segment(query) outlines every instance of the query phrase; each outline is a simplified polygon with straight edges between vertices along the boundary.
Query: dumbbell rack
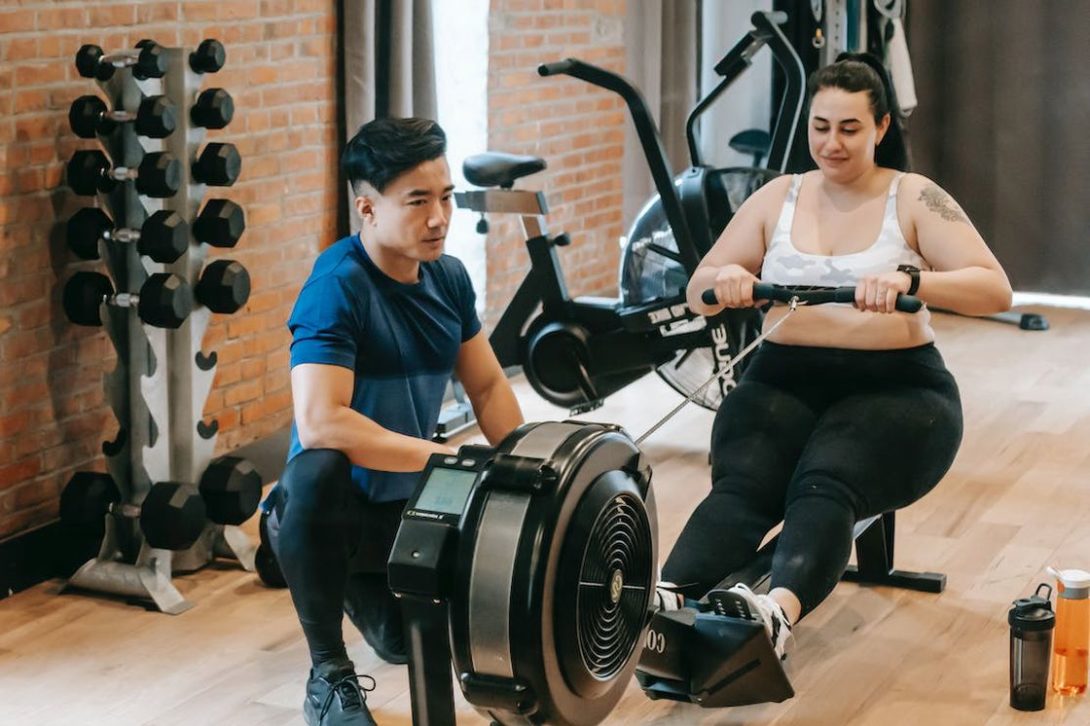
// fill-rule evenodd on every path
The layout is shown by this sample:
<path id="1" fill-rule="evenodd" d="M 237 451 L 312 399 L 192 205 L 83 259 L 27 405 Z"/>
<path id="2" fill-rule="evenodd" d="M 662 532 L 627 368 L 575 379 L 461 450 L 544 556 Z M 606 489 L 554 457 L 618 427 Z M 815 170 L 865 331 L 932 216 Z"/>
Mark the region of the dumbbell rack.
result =
<path id="1" fill-rule="evenodd" d="M 103 376 L 106 396 L 121 426 L 116 439 L 102 444 L 108 472 L 119 486 L 123 501 L 139 506 L 154 482 L 172 481 L 196 484 L 212 459 L 219 422 L 205 423 L 201 417 L 214 377 L 217 355 L 200 349 L 212 312 L 199 303 L 176 330 L 145 325 L 134 308 L 103 304 L 102 321 L 119 356 L 116 368 Z M 191 166 L 205 137 L 205 129 L 191 122 L 189 109 L 198 94 L 202 76 L 190 68 L 188 49 L 162 48 L 167 70 L 162 78 L 135 79 L 131 68 L 118 68 L 109 80 L 97 82 L 116 110 L 135 112 L 144 96 L 164 93 L 178 109 L 176 130 L 164 139 L 141 138 L 130 123 L 122 123 L 114 134 L 99 137 L 114 165 L 136 169 L 145 152 L 168 151 L 181 163 L 183 184 L 175 195 L 143 201 L 133 182 L 121 182 L 104 195 L 116 227 L 139 229 L 149 215 L 161 208 L 174 211 L 187 221 L 196 218 L 206 185 L 193 182 Z M 65 585 L 151 600 L 161 611 L 175 615 L 192 607 L 171 582 L 173 573 L 198 570 L 218 555 L 236 558 L 246 570 L 253 571 L 256 546 L 238 526 L 207 522 L 197 542 L 184 550 L 156 549 L 145 542 L 136 521 L 121 522 L 107 514 L 105 533 L 98 555 L 79 568 Z M 140 256 L 135 246 L 110 239 L 100 241 L 104 260 L 118 291 L 137 291 L 153 272 L 172 272 L 192 286 L 200 276 L 206 254 L 206 247 L 191 236 L 188 251 L 168 266 Z M 135 557 L 124 555 L 122 543 L 134 537 L 139 544 Z M 131 525 L 134 532 L 119 533 L 118 527 Z"/>

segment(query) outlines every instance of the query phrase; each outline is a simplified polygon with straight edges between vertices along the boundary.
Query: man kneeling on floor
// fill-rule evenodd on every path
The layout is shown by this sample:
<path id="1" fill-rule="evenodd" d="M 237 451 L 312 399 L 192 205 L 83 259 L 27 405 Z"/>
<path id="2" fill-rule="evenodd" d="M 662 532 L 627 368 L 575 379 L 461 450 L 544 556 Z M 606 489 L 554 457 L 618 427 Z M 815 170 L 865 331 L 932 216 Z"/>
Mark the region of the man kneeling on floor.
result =
<path id="1" fill-rule="evenodd" d="M 379 119 L 365 124 L 347 145 L 342 160 L 362 222 L 361 233 L 342 239 L 320 254 L 291 314 L 291 377 L 294 413 L 289 461 L 280 482 L 279 529 L 276 553 L 307 641 L 312 662 L 304 705 L 305 721 L 312 726 L 375 724 L 365 701 L 374 679 L 357 674 L 345 648 L 341 620 L 346 613 L 381 659 L 397 664 L 407 663 L 399 605 L 388 589 L 385 567 L 403 509 L 430 454 L 455 452 L 432 440 L 448 380 L 454 371 L 466 389 L 484 436 L 494 445 L 523 422 L 522 413 L 475 313 L 475 295 L 462 262 L 443 253 L 451 212 L 452 183 L 445 155 L 445 134 L 436 122 L 422 119 Z"/>

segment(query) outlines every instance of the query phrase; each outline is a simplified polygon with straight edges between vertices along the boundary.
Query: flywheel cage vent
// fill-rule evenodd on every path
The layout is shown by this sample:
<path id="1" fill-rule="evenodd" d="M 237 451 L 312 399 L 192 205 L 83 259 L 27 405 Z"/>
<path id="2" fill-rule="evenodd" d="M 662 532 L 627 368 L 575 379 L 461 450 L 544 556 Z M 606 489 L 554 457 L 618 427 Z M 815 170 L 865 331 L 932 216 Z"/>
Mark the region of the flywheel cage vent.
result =
<path id="1" fill-rule="evenodd" d="M 645 623 L 650 583 L 652 549 L 650 527 L 641 503 L 629 494 L 619 494 L 611 499 L 598 515 L 589 537 L 581 566 L 576 610 L 581 658 L 589 673 L 599 680 L 610 680 L 627 662 Z"/>

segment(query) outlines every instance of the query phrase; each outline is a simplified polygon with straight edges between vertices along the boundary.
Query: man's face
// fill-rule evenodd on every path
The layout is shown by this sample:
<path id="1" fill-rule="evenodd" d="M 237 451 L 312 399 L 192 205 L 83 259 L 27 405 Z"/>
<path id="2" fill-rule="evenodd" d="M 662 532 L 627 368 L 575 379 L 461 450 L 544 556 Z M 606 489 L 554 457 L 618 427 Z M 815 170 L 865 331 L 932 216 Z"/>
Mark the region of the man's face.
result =
<path id="1" fill-rule="evenodd" d="M 417 262 L 437 260 L 442 254 L 451 214 L 453 185 L 445 155 L 436 159 L 423 162 L 394 179 L 381 194 L 366 184 L 355 202 L 365 228 L 365 236 L 382 247 L 387 253 Z"/>

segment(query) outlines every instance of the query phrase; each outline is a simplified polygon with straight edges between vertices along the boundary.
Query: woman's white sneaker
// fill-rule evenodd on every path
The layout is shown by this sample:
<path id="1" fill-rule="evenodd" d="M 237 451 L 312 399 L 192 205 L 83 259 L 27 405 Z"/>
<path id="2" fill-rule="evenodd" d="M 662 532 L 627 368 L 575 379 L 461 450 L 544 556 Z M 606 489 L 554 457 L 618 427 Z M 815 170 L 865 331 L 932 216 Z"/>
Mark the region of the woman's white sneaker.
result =
<path id="1" fill-rule="evenodd" d="M 682 594 L 677 591 L 677 585 L 669 582 L 659 582 L 655 591 L 654 610 L 675 611 L 683 607 L 684 599 Z"/>
<path id="2" fill-rule="evenodd" d="M 792 639 L 791 625 L 779 604 L 767 595 L 754 593 L 746 584 L 739 583 L 727 590 L 714 590 L 708 594 L 708 599 L 713 605 L 717 614 L 730 617 L 761 621 L 764 625 L 774 648 L 781 660 L 785 660 L 789 644 Z"/>

